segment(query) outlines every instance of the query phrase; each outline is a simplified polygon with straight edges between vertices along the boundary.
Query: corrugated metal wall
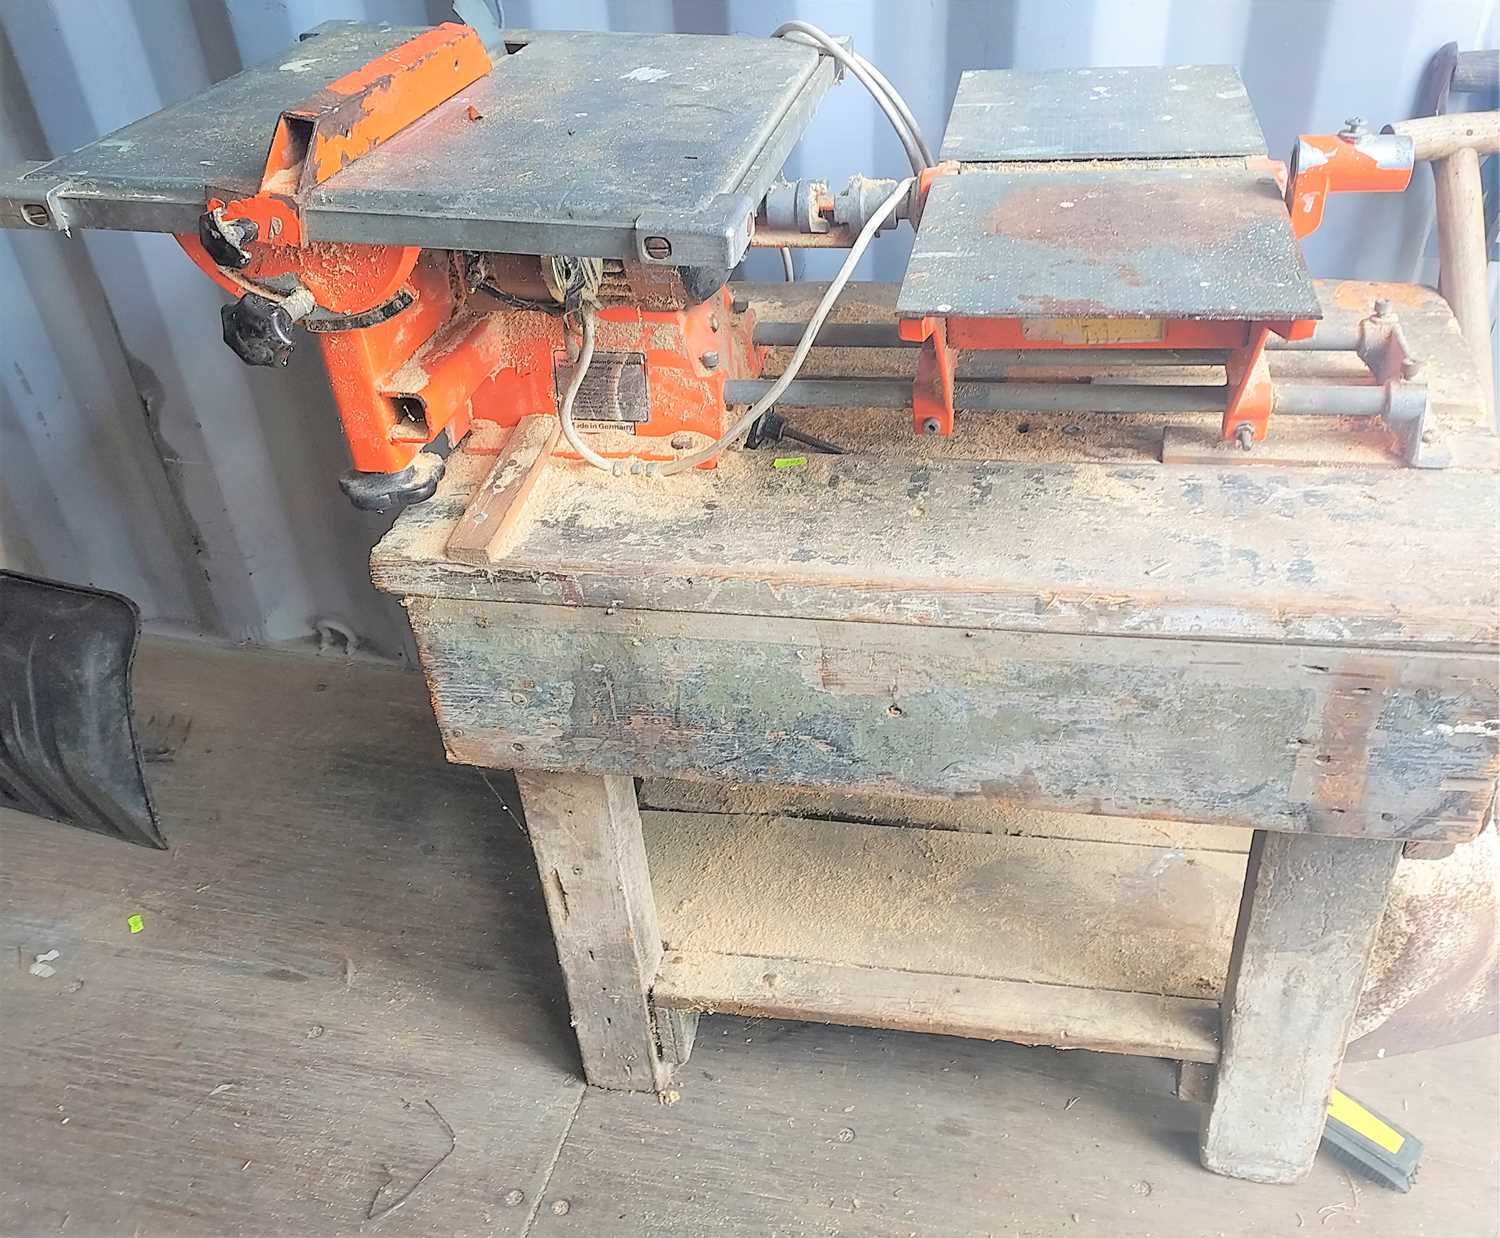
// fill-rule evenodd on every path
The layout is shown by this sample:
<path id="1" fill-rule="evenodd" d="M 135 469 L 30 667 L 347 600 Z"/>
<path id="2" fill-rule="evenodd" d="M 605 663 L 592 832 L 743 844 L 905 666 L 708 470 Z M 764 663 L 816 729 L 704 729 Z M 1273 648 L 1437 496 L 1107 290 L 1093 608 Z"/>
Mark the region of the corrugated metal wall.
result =
<path id="1" fill-rule="evenodd" d="M 218 291 L 186 262 L 169 237 L 92 233 L 76 237 L 0 231 L 0 563 L 120 590 L 136 598 L 153 620 L 243 640 L 280 641 L 306 637 L 317 618 L 341 620 L 373 648 L 400 656 L 408 644 L 400 609 L 369 586 L 365 558 L 384 521 L 352 511 L 334 484 L 345 455 L 314 351 L 303 347 L 285 373 L 242 367 L 218 340 Z M 522 27 L 763 33 L 796 16 L 849 36 L 902 90 L 935 143 L 964 68 L 1216 62 L 1239 65 L 1274 153 L 1286 153 L 1298 131 L 1327 131 L 1355 112 L 1380 123 L 1409 114 L 1428 55 L 1449 39 L 1466 48 L 1496 46 L 1496 0 L 979 0 L 715 2 L 711 0 L 507 0 L 506 23 Z M 0 165 L 52 156 L 82 144 L 283 49 L 302 31 L 332 17 L 424 25 L 450 16 L 445 0 L 0 0 Z M 1336 201 L 1306 250 L 1315 274 L 1432 280 L 1430 181 L 1425 169 L 1406 196 Z M 901 175 L 901 149 L 855 83 L 831 95 L 787 171 L 842 182 L 849 174 Z M 882 242 L 860 276 L 899 280 L 907 250 L 899 239 Z M 754 254 L 750 274 L 775 279 L 774 255 Z M 805 274 L 820 276 L 836 259 L 809 254 Z"/>

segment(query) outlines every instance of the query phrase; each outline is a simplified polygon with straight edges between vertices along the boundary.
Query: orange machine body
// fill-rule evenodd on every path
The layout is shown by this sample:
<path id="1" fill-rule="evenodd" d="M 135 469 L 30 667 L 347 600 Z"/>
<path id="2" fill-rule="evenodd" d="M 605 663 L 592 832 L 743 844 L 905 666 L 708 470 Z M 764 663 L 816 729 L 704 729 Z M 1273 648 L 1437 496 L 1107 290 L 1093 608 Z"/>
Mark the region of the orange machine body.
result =
<path id="1" fill-rule="evenodd" d="M 321 331 L 312 318 L 355 470 L 391 474 L 406 467 L 420 449 L 443 433 L 456 442 L 476 419 L 511 427 L 527 415 L 558 411 L 558 366 L 569 361 L 562 314 L 517 307 L 469 289 L 456 254 L 413 247 L 310 241 L 305 236 L 300 210 L 306 193 L 490 71 L 489 57 L 473 29 L 448 23 L 414 38 L 283 112 L 273 135 L 259 192 L 247 198 L 209 192 L 207 209 L 256 224 L 256 237 L 244 246 L 251 262 L 237 273 L 217 264 L 194 235 L 177 237 L 189 257 L 227 292 L 264 291 L 270 282 L 290 276 L 311 293 L 319 309 L 340 316 L 372 315 L 398 297 L 405 306 L 368 325 Z M 680 310 L 611 305 L 598 312 L 597 349 L 640 358 L 646 391 L 645 420 L 612 423 L 614 453 L 671 459 L 658 442 L 684 432 L 717 439 L 728 426 L 723 386 L 731 378 L 758 378 L 766 350 L 752 345 L 753 316 L 736 312 L 723 289 L 701 304 Z"/>

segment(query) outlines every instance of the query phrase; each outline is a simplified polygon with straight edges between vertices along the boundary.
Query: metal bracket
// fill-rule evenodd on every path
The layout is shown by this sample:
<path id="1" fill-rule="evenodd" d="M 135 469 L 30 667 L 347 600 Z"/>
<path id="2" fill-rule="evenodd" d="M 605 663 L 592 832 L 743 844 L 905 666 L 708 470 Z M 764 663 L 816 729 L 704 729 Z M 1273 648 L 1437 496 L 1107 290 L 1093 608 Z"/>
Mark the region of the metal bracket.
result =
<path id="1" fill-rule="evenodd" d="M 1359 322 L 1356 352 L 1385 392 L 1384 421 L 1401 443 L 1403 459 L 1409 466 L 1434 469 L 1450 467 L 1452 461 L 1451 452 L 1440 443 L 1436 427 L 1430 423 L 1431 401 L 1427 383 L 1416 381 L 1424 372 L 1424 362 L 1412 351 L 1398 317 L 1388 299 L 1375 301 L 1373 313 Z"/>

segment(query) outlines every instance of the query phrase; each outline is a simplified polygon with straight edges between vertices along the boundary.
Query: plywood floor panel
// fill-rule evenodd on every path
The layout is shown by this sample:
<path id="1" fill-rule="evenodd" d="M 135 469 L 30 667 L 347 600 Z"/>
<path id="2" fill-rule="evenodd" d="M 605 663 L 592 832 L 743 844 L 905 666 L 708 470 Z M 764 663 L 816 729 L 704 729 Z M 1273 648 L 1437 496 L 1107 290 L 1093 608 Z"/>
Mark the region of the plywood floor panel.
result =
<path id="1" fill-rule="evenodd" d="M 191 722 L 171 758 L 149 768 L 173 850 L 155 854 L 25 818 L 0 820 L 0 1231 L 7 1235 L 533 1234 L 683 1238 L 783 1235 L 1289 1235 L 1301 1233 L 1485 1238 L 1498 1232 L 1495 1040 L 1349 1067 L 1349 1088 L 1419 1132 L 1430 1148 L 1419 1189 L 1407 1198 L 1349 1180 L 1324 1158 L 1307 1184 L 1290 1190 L 1225 1181 L 1196 1166 L 1197 1109 L 1171 1098 L 1171 1067 L 1158 1061 L 803 1024 L 705 1018 L 675 1102 L 583 1090 L 550 937 L 508 780 L 445 764 L 419 676 L 354 661 L 250 653 L 150 642 L 137 670 L 140 714 Z M 365 1211 L 388 1175 L 386 1199 L 418 1179 L 447 1143 L 422 1104 L 430 1098 L 455 1129 L 458 1148 L 404 1208 L 372 1226 Z M 32 956 L 59 949 L 51 979 L 28 974 Z"/>

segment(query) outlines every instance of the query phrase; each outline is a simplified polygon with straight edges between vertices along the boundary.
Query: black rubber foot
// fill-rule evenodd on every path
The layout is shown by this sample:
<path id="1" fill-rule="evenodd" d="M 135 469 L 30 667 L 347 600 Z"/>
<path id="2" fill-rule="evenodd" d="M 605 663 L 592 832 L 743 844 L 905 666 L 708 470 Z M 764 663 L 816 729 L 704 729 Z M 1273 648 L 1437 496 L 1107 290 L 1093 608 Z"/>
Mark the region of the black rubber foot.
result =
<path id="1" fill-rule="evenodd" d="M 379 512 L 402 508 L 424 501 L 433 495 L 445 471 L 445 460 L 430 452 L 420 452 L 405 469 L 391 473 L 378 473 L 349 470 L 340 475 L 339 483 L 342 490 L 356 508 Z"/>

